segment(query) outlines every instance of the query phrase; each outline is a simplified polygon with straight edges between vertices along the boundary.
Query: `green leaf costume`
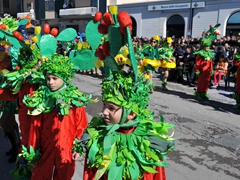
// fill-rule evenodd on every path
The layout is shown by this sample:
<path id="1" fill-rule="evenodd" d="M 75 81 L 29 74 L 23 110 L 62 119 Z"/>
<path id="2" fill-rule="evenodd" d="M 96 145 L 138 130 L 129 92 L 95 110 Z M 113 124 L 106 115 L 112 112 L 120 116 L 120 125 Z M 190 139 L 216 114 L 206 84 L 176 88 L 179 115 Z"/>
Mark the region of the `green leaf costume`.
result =
<path id="1" fill-rule="evenodd" d="M 110 49 L 110 55 L 104 59 L 104 66 L 109 72 L 102 82 L 102 101 L 114 103 L 122 109 L 122 114 L 119 124 L 106 125 L 103 117 L 94 117 L 91 121 L 86 131 L 80 141 L 75 142 L 74 150 L 82 154 L 86 153 L 87 163 L 85 167 L 85 173 L 89 173 L 95 175 L 94 177 L 88 177 L 89 180 L 93 179 L 95 180 L 102 179 L 103 176 L 110 180 L 116 180 L 129 179 L 136 180 L 142 178 L 146 172 L 151 173 L 158 173 L 155 168 L 168 165 L 164 161 L 167 152 L 171 151 L 174 147 L 174 139 L 168 135 L 170 129 L 173 129 L 174 124 L 164 123 L 163 117 L 157 122 L 153 122 L 154 114 L 148 107 L 150 82 L 146 80 L 143 76 L 138 74 L 137 65 L 130 35 L 130 25 L 126 27 L 126 35 L 116 28 L 123 28 L 121 23 L 116 22 L 118 16 L 114 5 L 110 10 L 114 25 L 109 25 L 108 30 Z M 121 47 L 119 44 L 125 45 L 122 41 L 125 37 L 128 41 L 129 57 L 131 61 L 132 69 L 126 72 L 120 69 L 113 58 L 113 54 L 116 55 Z M 135 114 L 135 118 L 127 122 L 126 119 L 131 112 Z M 113 36 L 116 32 L 121 32 L 118 36 Z M 126 129 L 129 133 L 123 133 Z M 125 20 L 129 19 L 125 15 Z"/>

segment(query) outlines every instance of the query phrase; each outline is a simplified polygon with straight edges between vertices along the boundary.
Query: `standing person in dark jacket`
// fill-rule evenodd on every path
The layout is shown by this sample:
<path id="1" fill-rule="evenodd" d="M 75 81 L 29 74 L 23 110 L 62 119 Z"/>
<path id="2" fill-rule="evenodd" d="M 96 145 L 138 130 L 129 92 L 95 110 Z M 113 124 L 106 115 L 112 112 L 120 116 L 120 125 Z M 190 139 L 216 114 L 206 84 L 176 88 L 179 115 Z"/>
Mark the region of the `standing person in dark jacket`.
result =
<path id="1" fill-rule="evenodd" d="M 195 73 L 195 55 L 193 53 L 192 48 L 191 46 L 187 46 L 184 53 L 182 58 L 180 59 L 178 63 L 177 70 L 178 78 L 181 79 L 183 78 L 183 72 L 187 72 L 187 80 L 190 86 L 193 86 L 194 84 L 195 78 L 196 80 Z"/>

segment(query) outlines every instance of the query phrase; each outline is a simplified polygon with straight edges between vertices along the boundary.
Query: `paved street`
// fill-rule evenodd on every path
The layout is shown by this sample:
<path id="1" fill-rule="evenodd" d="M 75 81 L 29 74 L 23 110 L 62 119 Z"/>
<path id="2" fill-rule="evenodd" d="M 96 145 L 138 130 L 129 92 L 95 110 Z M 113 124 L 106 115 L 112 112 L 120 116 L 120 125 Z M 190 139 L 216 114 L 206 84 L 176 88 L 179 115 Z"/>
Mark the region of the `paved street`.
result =
<path id="1" fill-rule="evenodd" d="M 209 94 L 210 100 L 198 102 L 194 95 L 194 88 L 185 85 L 169 82 L 169 91 L 162 91 L 160 85 L 159 74 L 155 74 L 154 79 L 156 86 L 156 90 L 151 96 L 150 107 L 155 113 L 156 121 L 162 114 L 167 122 L 175 124 L 175 131 L 174 137 L 176 137 L 176 147 L 174 151 L 168 154 L 167 162 L 170 163 L 166 170 L 168 180 L 240 180 L 240 170 L 239 172 L 240 163 L 239 159 L 240 155 L 240 110 L 236 110 L 231 107 L 236 103 L 231 96 L 234 87 L 230 87 L 226 92 L 222 81 L 219 89 L 210 89 Z M 74 84 L 78 86 L 80 91 L 93 94 L 93 97 L 98 97 L 101 101 L 101 91 L 100 87 L 101 79 L 96 77 L 81 74 L 77 74 L 74 80 Z M 9 164 L 4 152 L 10 148 L 10 143 L 4 137 L 2 130 L 0 128 L 0 180 L 10 180 L 9 170 L 13 168 L 15 164 Z M 102 102 L 94 104 L 89 104 L 86 109 L 90 120 L 92 116 L 99 116 L 102 109 Z M 74 175 L 73 180 L 82 180 L 83 158 L 77 162 L 77 167 Z"/>

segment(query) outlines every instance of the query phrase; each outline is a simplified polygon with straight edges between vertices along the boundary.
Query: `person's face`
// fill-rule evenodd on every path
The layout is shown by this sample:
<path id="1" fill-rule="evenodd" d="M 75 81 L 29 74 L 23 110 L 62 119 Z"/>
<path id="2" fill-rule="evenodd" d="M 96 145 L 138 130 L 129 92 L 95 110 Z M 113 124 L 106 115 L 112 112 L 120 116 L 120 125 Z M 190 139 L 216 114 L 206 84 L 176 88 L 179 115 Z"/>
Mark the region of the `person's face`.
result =
<path id="1" fill-rule="evenodd" d="M 186 48 L 186 52 L 188 53 L 191 53 L 191 48 Z"/>
<path id="2" fill-rule="evenodd" d="M 210 47 L 208 46 L 203 48 L 205 49 L 203 50 L 207 50 L 206 51 L 210 49 Z"/>
<path id="3" fill-rule="evenodd" d="M 52 90 L 50 91 L 55 91 L 59 89 L 62 85 L 64 82 L 62 79 L 57 76 L 56 76 L 52 74 L 46 74 L 47 86 Z"/>
<path id="4" fill-rule="evenodd" d="M 110 102 L 104 101 L 103 113 L 105 122 L 106 122 L 106 124 L 110 125 L 115 124 L 119 124 L 121 119 L 122 114 L 122 110 L 121 107 L 115 104 Z"/>
<path id="5" fill-rule="evenodd" d="M 153 39 L 151 42 L 152 47 L 153 46 L 156 46 L 157 45 L 157 41 Z"/>

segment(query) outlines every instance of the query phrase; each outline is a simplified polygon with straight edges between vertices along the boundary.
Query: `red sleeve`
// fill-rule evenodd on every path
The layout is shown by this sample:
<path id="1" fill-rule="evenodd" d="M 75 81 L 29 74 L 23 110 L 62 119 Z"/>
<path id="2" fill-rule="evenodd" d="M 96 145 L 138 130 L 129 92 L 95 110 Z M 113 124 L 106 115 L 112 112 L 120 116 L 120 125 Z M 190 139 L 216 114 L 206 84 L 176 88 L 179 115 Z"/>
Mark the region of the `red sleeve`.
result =
<path id="1" fill-rule="evenodd" d="M 11 93 L 13 92 L 9 89 L 11 88 L 7 88 L 1 89 L 0 87 L 0 101 L 16 101 L 16 100 L 18 96 L 16 93 L 16 95 Z"/>
<path id="2" fill-rule="evenodd" d="M 76 112 L 75 116 L 76 122 L 76 133 L 75 137 L 80 138 L 81 138 L 82 135 L 84 131 L 87 127 L 88 123 L 87 115 L 84 107 L 78 107 L 77 109 L 76 107 Z"/>
<path id="3" fill-rule="evenodd" d="M 196 58 L 196 63 L 195 70 L 196 72 L 200 71 L 200 67 L 201 61 L 202 60 L 201 56 L 197 55 Z"/>
<path id="4" fill-rule="evenodd" d="M 213 68 L 213 60 L 210 61 L 211 65 L 210 63 L 211 70 L 212 72 Z"/>

